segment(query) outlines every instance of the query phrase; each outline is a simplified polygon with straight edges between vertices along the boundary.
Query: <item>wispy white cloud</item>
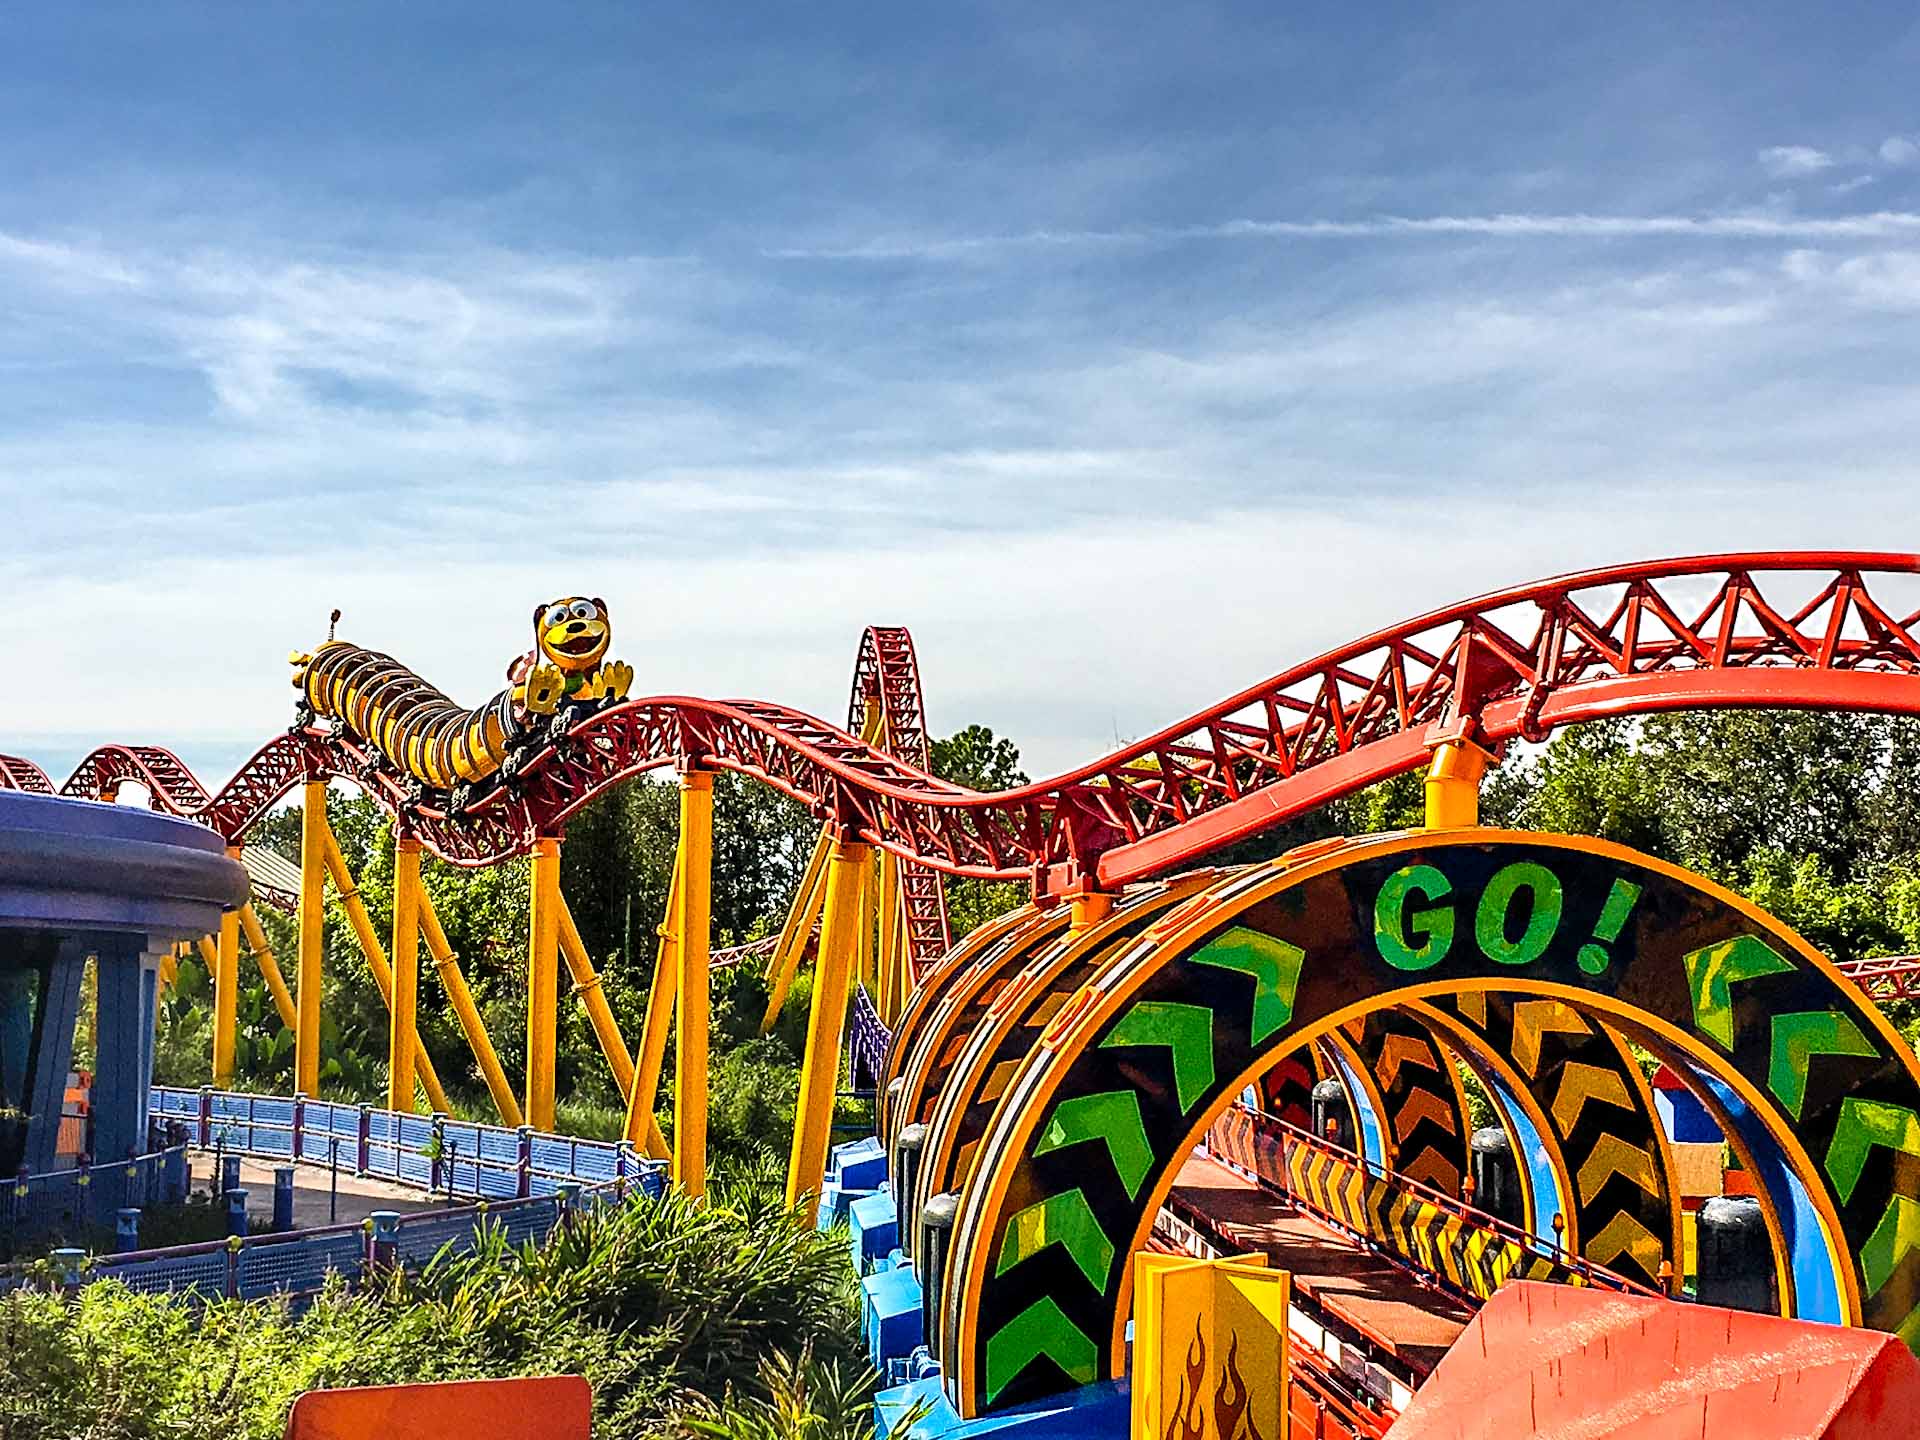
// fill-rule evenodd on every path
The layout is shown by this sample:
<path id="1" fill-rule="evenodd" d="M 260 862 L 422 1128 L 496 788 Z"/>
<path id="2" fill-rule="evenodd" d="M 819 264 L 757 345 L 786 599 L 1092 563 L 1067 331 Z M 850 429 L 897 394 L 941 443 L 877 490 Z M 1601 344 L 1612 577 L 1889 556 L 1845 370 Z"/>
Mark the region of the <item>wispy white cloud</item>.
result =
<path id="1" fill-rule="evenodd" d="M 1894 135 L 1884 140 L 1878 150 L 1879 157 L 1886 163 L 1898 167 L 1909 167 L 1920 165 L 1920 142 L 1903 135 Z"/>
<path id="2" fill-rule="evenodd" d="M 0 569 L 16 610 L 0 637 L 0 667 L 29 667 L 49 626 L 79 634 L 62 663 L 100 680 L 87 714 L 102 730 L 201 746 L 285 723 L 280 658 L 344 605 L 350 636 L 395 650 L 458 696 L 486 694 L 540 594 L 585 587 L 615 602 L 622 645 L 653 690 L 764 694 L 833 713 L 852 635 L 871 619 L 914 624 L 933 671 L 936 725 L 982 719 L 1022 738 L 1035 769 L 1058 768 L 1271 669 L 1406 611 L 1577 564 L 1726 545 L 1858 544 L 1920 479 L 1910 458 L 1920 217 L 1888 212 L 1829 223 L 1761 216 L 1638 216 L 1654 244 L 1522 252 L 1488 267 L 1479 240 L 1621 226 L 1619 218 L 1536 215 L 1437 217 L 1356 231 L 1428 238 L 1351 270 L 1343 246 L 1320 252 L 1332 281 L 1248 288 L 1208 281 L 1156 298 L 1153 256 L 1117 255 L 1128 279 L 1081 280 L 1081 266 L 959 268 L 853 287 L 746 254 L 677 261 L 453 248 L 344 263 L 289 246 L 13 256 L 14 272 L 41 267 L 45 333 L 0 335 L 0 360 L 19 367 L 78 333 L 182 377 L 192 403 L 133 415 L 114 393 L 96 410 L 0 432 L 0 491 L 30 495 Z M 1006 669 L 1039 614 L 1076 635 L 1076 677 Z M 1426 557 L 1396 515 L 1440 492 L 1471 537 Z M 59 265 L 142 276 L 132 289 L 55 291 Z M 0 736 L 45 723 L 26 693 L 0 701 Z M 1180 658 L 1199 614 L 1211 616 L 1203 656 Z"/>
<path id="3" fill-rule="evenodd" d="M 1870 310 L 1897 312 L 1920 310 L 1920 252 L 1910 251 L 1887 252 L 1841 258 L 1813 251 L 1796 251 L 1783 259 L 1782 271 L 1797 283 Z"/>
<path id="4" fill-rule="evenodd" d="M 131 288 L 140 286 L 145 278 L 137 268 L 97 247 L 40 240 L 0 231 L 0 271 L 10 266 L 33 272 L 45 280 L 69 286 Z"/>
<path id="5" fill-rule="evenodd" d="M 812 260 L 901 260 L 955 258 L 999 250 L 1153 246 L 1193 241 L 1381 239 L 1451 237 L 1505 239 L 1562 239 L 1805 240 L 1865 241 L 1920 235 L 1920 212 L 1882 211 L 1837 217 L 1797 217 L 1755 213 L 1708 215 L 1625 215 L 1526 213 L 1447 216 L 1390 216 L 1348 221 L 1238 219 L 1202 225 L 1070 230 L 1035 230 L 1015 233 L 912 239 L 878 239 L 849 245 L 769 248 L 769 258 Z"/>
<path id="6" fill-rule="evenodd" d="M 1781 179 L 1799 178 L 1814 174 L 1831 167 L 1835 162 L 1828 153 L 1813 147 L 1802 145 L 1765 147 L 1758 154 L 1759 163 L 1770 177 Z"/>

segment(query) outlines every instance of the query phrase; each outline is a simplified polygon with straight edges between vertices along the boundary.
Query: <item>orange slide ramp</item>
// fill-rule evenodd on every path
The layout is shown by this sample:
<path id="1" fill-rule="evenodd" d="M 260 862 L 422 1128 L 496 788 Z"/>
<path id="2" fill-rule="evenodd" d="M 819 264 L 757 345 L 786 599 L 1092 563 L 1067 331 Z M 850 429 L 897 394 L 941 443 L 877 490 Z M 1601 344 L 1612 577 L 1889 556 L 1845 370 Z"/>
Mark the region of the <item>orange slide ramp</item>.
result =
<path id="1" fill-rule="evenodd" d="M 288 1420 L 287 1440 L 477 1440 L 589 1440 L 591 1425 L 591 1391 L 587 1379 L 576 1375 L 310 1391 L 297 1399 Z"/>
<path id="2" fill-rule="evenodd" d="M 1920 1410 L 1920 1362 L 1895 1335 L 1648 1298 L 1530 1282 L 1514 1282 L 1500 1290 L 1459 1337 L 1388 1434 L 1388 1440 L 1518 1440 L 1524 1437 L 1574 1437 L 1589 1440 L 1882 1440 L 1912 1433 Z"/>

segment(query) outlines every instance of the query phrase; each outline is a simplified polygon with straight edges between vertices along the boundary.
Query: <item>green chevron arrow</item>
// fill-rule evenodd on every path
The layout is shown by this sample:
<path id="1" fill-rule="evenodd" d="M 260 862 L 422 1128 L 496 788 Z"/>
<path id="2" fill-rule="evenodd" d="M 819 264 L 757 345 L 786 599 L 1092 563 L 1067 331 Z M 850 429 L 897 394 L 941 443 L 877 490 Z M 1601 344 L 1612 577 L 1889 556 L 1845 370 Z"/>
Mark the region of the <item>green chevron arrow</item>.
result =
<path id="1" fill-rule="evenodd" d="M 1766 975 L 1794 970 L 1793 964 L 1757 936 L 1741 935 L 1689 952 L 1684 958 L 1697 1028 L 1717 1041 L 1726 1051 L 1733 1049 L 1733 1021 L 1730 985 Z"/>
<path id="2" fill-rule="evenodd" d="M 1798 1121 L 1804 1104 L 1809 1061 L 1813 1055 L 1841 1055 L 1875 1058 L 1879 1052 L 1848 1016 L 1835 1011 L 1811 1011 L 1776 1015 L 1772 1022 L 1772 1041 L 1768 1083 L 1770 1090 Z"/>
<path id="3" fill-rule="evenodd" d="M 995 1272 L 997 1276 L 1052 1244 L 1063 1246 L 1096 1291 L 1104 1293 L 1115 1249 L 1095 1218 L 1083 1189 L 1077 1187 L 1048 1197 L 1014 1214 L 1009 1220 Z"/>
<path id="4" fill-rule="evenodd" d="M 1043 1128 L 1033 1153 L 1036 1157 L 1070 1145 L 1096 1139 L 1103 1140 L 1130 1198 L 1137 1198 L 1139 1187 L 1152 1167 L 1153 1153 L 1145 1131 L 1137 1092 L 1116 1090 L 1077 1097 L 1060 1103 Z"/>
<path id="5" fill-rule="evenodd" d="M 1009 1383 L 1039 1356 L 1047 1356 L 1078 1384 L 1091 1384 L 1096 1377 L 1098 1351 L 1094 1342 L 1061 1309 L 1051 1297 L 1043 1297 L 1027 1307 L 987 1340 L 985 1347 L 986 1398 L 989 1405 Z"/>
<path id="6" fill-rule="evenodd" d="M 1251 1042 L 1257 1045 L 1291 1020 L 1305 951 L 1276 937 L 1241 926 L 1233 926 L 1188 958 L 1191 963 L 1239 972 L 1254 978 L 1256 985 L 1251 1022 Z"/>
<path id="7" fill-rule="evenodd" d="M 1916 1305 L 1892 1332 L 1907 1345 L 1910 1350 L 1920 1351 L 1920 1305 Z"/>
<path id="8" fill-rule="evenodd" d="M 1882 1145 L 1920 1158 L 1920 1116 L 1910 1109 L 1898 1105 L 1850 1097 L 1844 1100 L 1825 1161 L 1825 1170 L 1838 1188 L 1842 1203 L 1850 1202 L 1872 1147 Z"/>
<path id="9" fill-rule="evenodd" d="M 1877 1293 L 1892 1275 L 1902 1257 L 1910 1250 L 1920 1247 L 1920 1204 L 1903 1195 L 1895 1195 L 1873 1231 L 1861 1247 L 1859 1256 L 1862 1273 L 1867 1282 L 1869 1295 Z"/>
<path id="10" fill-rule="evenodd" d="M 1107 1038 L 1099 1043 L 1102 1049 L 1129 1046 L 1165 1046 L 1171 1051 L 1178 1103 L 1184 1115 L 1215 1080 L 1212 1026 L 1215 1014 L 1209 1007 L 1172 1001 L 1140 1001 L 1121 1017 Z"/>

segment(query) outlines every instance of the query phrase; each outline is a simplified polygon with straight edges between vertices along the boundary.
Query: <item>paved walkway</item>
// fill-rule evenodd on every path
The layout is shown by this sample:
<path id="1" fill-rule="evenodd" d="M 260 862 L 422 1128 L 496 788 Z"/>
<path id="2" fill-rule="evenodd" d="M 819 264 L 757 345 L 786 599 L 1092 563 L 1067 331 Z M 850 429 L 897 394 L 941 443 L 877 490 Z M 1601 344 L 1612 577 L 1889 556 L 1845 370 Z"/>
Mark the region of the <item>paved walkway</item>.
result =
<path id="1" fill-rule="evenodd" d="M 1251 1249 L 1265 1250 L 1275 1267 L 1292 1272 L 1294 1285 L 1331 1314 L 1351 1325 L 1424 1378 L 1471 1319 L 1474 1312 L 1445 1294 L 1419 1284 L 1405 1269 L 1359 1248 L 1285 1200 L 1262 1189 L 1208 1157 L 1196 1154 L 1184 1166 L 1173 1187 L 1178 1198 L 1204 1213 L 1223 1234 Z"/>
<path id="2" fill-rule="evenodd" d="M 304 1228 L 362 1221 L 378 1209 L 406 1212 L 445 1208 L 451 1203 L 444 1197 L 428 1198 L 423 1192 L 371 1177 L 358 1177 L 343 1168 L 337 1176 L 337 1209 L 331 1191 L 335 1178 L 326 1166 L 303 1162 L 295 1166 L 294 1197 L 294 1226 Z M 265 1230 L 272 1219 L 274 1171 L 282 1162 L 241 1158 L 241 1184 L 248 1189 L 250 1228 Z M 196 1150 L 189 1154 L 196 1186 L 206 1186 L 212 1174 L 214 1159 L 211 1150 Z"/>

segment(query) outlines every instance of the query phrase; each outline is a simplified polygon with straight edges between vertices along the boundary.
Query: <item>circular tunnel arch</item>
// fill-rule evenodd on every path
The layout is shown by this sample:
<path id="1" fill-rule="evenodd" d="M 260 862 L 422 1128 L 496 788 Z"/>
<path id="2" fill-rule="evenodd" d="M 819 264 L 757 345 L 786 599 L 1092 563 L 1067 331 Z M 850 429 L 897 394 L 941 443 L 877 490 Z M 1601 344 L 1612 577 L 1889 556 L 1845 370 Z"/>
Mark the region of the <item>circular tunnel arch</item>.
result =
<path id="1" fill-rule="evenodd" d="M 1375 1006 L 1484 988 L 1551 996 L 1632 1021 L 1688 1053 L 1764 1120 L 1809 1191 L 1831 1252 L 1844 1320 L 1900 1331 L 1920 1305 L 1920 1069 L 1898 1036 L 1864 997 L 1804 941 L 1739 897 L 1677 868 L 1605 841 L 1472 829 L 1372 837 L 1224 884 L 1215 904 L 1191 903 L 1143 938 L 1064 1010 L 994 1122 L 965 1196 L 943 1306 L 943 1349 L 961 1413 L 980 1414 L 1120 1370 L 1132 1261 L 1183 1157 L 1214 1117 L 1278 1055 Z"/>

